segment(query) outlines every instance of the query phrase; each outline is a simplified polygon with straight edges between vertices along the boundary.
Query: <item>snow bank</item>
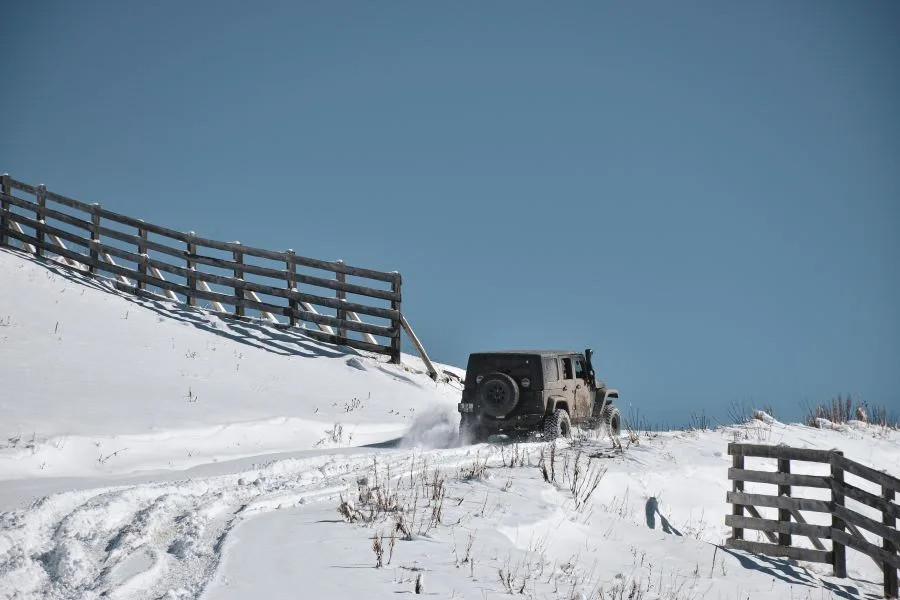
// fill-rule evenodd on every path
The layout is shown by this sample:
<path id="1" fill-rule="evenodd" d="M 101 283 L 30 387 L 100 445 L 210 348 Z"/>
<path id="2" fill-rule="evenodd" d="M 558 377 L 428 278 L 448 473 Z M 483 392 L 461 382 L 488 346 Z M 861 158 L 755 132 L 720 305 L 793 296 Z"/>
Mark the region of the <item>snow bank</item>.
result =
<path id="1" fill-rule="evenodd" d="M 226 322 L 203 311 L 176 304 L 141 300 L 51 264 L 41 264 L 25 254 L 0 249 L 0 368 L 5 390 L 0 402 L 0 479 L 55 476 L 117 474 L 144 470 L 183 469 L 203 463 L 297 449 L 363 446 L 401 438 L 416 418 L 417 411 L 451 409 L 457 401 L 458 388 L 431 381 L 419 359 L 404 355 L 402 365 L 391 365 L 382 357 L 344 350 L 266 326 Z"/>

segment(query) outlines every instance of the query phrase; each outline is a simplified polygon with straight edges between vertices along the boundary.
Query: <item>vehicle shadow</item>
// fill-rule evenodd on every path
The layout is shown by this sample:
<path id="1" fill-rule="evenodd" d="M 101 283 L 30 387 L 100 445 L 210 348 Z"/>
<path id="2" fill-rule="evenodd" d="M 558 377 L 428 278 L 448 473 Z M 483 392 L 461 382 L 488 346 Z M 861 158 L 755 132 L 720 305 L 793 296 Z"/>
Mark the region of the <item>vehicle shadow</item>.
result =
<path id="1" fill-rule="evenodd" d="M 362 448 L 383 449 L 400 449 L 404 440 L 403 436 L 389 440 L 368 444 L 361 446 Z"/>

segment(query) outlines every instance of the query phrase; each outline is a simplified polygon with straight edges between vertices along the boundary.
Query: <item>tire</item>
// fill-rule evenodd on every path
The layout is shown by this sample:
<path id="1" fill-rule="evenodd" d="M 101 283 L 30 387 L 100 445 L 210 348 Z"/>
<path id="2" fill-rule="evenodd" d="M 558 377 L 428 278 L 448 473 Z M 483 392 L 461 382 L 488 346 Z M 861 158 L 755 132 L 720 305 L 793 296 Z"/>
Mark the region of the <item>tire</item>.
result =
<path id="1" fill-rule="evenodd" d="M 485 377 L 479 385 L 476 394 L 479 405 L 483 412 L 494 417 L 504 417 L 514 410 L 519 400 L 519 390 L 517 384 L 510 376 L 503 373 L 491 373 Z"/>
<path id="2" fill-rule="evenodd" d="M 621 422 L 619 409 L 608 404 L 604 409 L 600 419 L 603 424 L 607 426 L 607 429 L 610 435 L 617 437 L 621 435 Z"/>
<path id="3" fill-rule="evenodd" d="M 553 414 L 546 417 L 544 423 L 544 440 L 554 440 L 560 437 L 571 438 L 572 431 L 570 418 L 568 412 L 563 409 L 556 409 Z"/>

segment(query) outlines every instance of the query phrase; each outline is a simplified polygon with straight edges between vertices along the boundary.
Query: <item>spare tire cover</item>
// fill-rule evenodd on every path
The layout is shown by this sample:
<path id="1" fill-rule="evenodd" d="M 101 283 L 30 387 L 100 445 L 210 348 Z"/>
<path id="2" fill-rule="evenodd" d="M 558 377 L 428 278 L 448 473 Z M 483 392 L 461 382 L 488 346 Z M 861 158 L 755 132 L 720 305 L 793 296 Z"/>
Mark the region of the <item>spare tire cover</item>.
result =
<path id="1" fill-rule="evenodd" d="M 518 404 L 519 396 L 519 390 L 515 381 L 507 374 L 496 372 L 484 377 L 477 390 L 477 398 L 483 412 L 494 417 L 503 417 L 510 413 Z"/>

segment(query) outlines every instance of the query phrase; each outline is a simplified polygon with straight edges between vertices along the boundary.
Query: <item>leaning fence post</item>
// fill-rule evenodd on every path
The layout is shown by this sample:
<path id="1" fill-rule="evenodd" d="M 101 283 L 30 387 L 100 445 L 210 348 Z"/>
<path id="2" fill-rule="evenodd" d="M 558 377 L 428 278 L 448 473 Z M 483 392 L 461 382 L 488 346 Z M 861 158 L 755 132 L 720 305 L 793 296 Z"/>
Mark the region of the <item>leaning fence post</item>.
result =
<path id="1" fill-rule="evenodd" d="M 897 598 L 900 593 L 898 589 L 898 572 L 894 565 L 883 563 L 884 579 L 884 596 L 887 598 Z M 892 529 L 896 530 L 896 519 L 887 510 L 883 510 L 883 524 Z M 885 551 L 892 554 L 896 554 L 899 548 L 887 538 L 883 538 L 883 542 L 882 546 Z M 895 492 L 883 484 L 882 489 L 882 497 L 888 502 L 892 502 L 895 498 Z"/>
<path id="2" fill-rule="evenodd" d="M 791 471 L 790 459 L 786 459 L 778 458 L 778 473 L 786 475 L 789 475 Z M 782 508 L 778 512 L 778 518 L 779 522 L 790 523 L 792 515 L 790 509 Z M 779 533 L 779 545 L 787 547 L 792 546 L 792 537 L 790 533 Z M 778 485 L 778 497 L 790 497 L 791 493 L 791 485 Z"/>
<path id="3" fill-rule="evenodd" d="M 844 521 L 835 514 L 835 508 L 844 506 L 845 501 L 844 494 L 844 471 L 839 461 L 843 455 L 843 451 L 832 450 L 830 463 L 831 471 L 832 503 L 832 529 L 841 532 L 845 531 Z M 847 578 L 846 563 L 846 546 L 832 537 L 833 569 L 835 577 Z"/>
<path id="4" fill-rule="evenodd" d="M 37 241 L 34 253 L 38 256 L 44 256 L 45 236 L 44 228 L 46 212 L 46 186 L 40 183 L 36 188 L 36 196 L 38 207 L 36 215 L 36 220 L 39 224 L 35 229 L 35 237 Z"/>
<path id="5" fill-rule="evenodd" d="M 287 257 L 286 262 L 286 275 L 287 289 L 292 292 L 296 290 L 294 283 L 296 280 L 296 270 L 295 253 L 293 249 L 286 250 Z M 297 325 L 297 319 L 296 312 L 298 309 L 298 301 L 294 298 L 290 297 L 288 300 L 289 308 L 289 324 L 292 328 Z"/>
<path id="6" fill-rule="evenodd" d="M 235 285 L 234 293 L 235 297 L 235 316 L 241 317 L 245 315 L 244 304 L 243 270 L 239 267 L 243 264 L 243 252 L 236 250 L 233 253 L 234 262 L 236 263 L 234 271 L 234 276 L 237 281 Z M 240 242 L 233 242 L 236 244 L 240 244 Z"/>
<path id="7" fill-rule="evenodd" d="M 196 306 L 196 300 L 197 280 L 193 273 L 196 269 L 196 262 L 192 259 L 196 254 L 196 245 L 193 239 L 195 232 L 191 231 L 187 233 L 193 238 L 187 242 L 186 253 L 186 267 L 189 272 L 189 274 L 186 280 L 190 293 L 187 298 L 187 304 L 190 306 Z"/>
<path id="8" fill-rule="evenodd" d="M 10 208 L 10 204 L 5 197 L 11 195 L 10 174 L 4 173 L 0 179 L 0 191 L 5 196 L 0 201 L 0 246 L 4 246 L 8 245 L 8 239 L 7 232 L 9 228 L 7 214 Z"/>
<path id="9" fill-rule="evenodd" d="M 397 311 L 398 316 L 392 319 L 392 324 L 391 355 L 391 363 L 396 364 L 401 364 L 401 344 L 402 324 L 399 315 L 401 311 L 401 297 L 402 277 L 400 273 L 395 271 L 392 283 L 392 290 L 396 295 L 396 299 L 391 301 L 391 306 L 392 310 Z"/>
<path id="10" fill-rule="evenodd" d="M 337 311 L 337 318 L 340 322 L 338 327 L 339 343 L 346 346 L 347 334 L 347 330 L 343 323 L 347 321 L 347 313 L 344 307 L 344 303 L 346 299 L 346 293 L 342 286 L 346 283 L 346 274 L 340 271 L 336 271 L 336 278 L 339 284 L 339 287 L 336 292 L 336 297 L 339 303 Z M 337 260 L 338 264 L 343 265 L 343 260 Z"/>
<path id="11" fill-rule="evenodd" d="M 98 202 L 91 205 L 91 238 L 90 255 L 91 261 L 89 265 L 89 271 L 91 274 L 95 273 L 96 266 L 99 262 L 99 253 L 98 248 L 100 237 L 100 214 L 101 206 Z"/>
<path id="12" fill-rule="evenodd" d="M 142 227 L 138 227 L 137 232 L 140 239 L 137 248 L 140 259 L 138 266 L 138 271 L 141 277 L 137 278 L 137 290 L 144 290 L 146 286 L 145 279 L 147 275 L 148 250 L 146 245 L 148 234 L 146 229 Z"/>
<path id="13" fill-rule="evenodd" d="M 734 446 L 735 453 L 733 456 L 733 468 L 737 470 L 744 470 L 744 456 L 742 455 L 740 446 Z M 744 517 L 744 505 L 732 502 L 732 512 L 733 516 Z M 744 528 L 732 527 L 732 539 L 737 540 L 744 540 Z M 733 482 L 733 491 L 735 494 L 744 492 L 744 481 L 736 479 Z"/>

